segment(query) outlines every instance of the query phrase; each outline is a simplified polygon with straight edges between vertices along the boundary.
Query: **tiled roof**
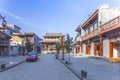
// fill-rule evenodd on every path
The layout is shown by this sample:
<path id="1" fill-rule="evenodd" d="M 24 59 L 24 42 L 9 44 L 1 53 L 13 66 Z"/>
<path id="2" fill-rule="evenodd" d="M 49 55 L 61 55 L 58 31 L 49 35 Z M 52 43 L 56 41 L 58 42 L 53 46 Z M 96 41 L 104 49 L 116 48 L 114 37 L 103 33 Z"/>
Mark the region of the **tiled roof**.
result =
<path id="1" fill-rule="evenodd" d="M 19 35 L 23 36 L 28 35 L 34 35 L 34 33 L 30 32 L 32 33 L 13 33 L 13 35 Z"/>
<path id="2" fill-rule="evenodd" d="M 44 40 L 40 42 L 60 42 L 60 40 L 56 39 L 44 39 Z"/>
<path id="3" fill-rule="evenodd" d="M 62 36 L 62 33 L 46 33 L 45 37 L 46 36 Z"/>
<path id="4" fill-rule="evenodd" d="M 20 29 L 22 29 L 20 27 L 14 24 L 8 24 L 7 26 L 11 28 L 15 27 L 14 26 Z"/>

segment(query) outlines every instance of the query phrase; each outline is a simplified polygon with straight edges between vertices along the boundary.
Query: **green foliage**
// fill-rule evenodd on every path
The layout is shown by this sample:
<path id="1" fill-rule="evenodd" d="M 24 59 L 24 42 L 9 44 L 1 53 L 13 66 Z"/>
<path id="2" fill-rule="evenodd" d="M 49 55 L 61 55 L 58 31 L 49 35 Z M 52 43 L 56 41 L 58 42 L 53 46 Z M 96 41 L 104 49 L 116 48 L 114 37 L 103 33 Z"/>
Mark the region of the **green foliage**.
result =
<path id="1" fill-rule="evenodd" d="M 67 34 L 66 34 L 65 47 L 68 53 L 70 53 L 70 52 L 72 49 L 71 43 L 72 43 L 73 38 L 69 36 L 71 35 Z"/>
<path id="2" fill-rule="evenodd" d="M 28 52 L 32 51 L 33 48 L 31 43 L 30 42 L 28 38 L 26 40 L 25 46 Z"/>
<path id="3" fill-rule="evenodd" d="M 56 43 L 56 49 L 57 53 L 59 53 L 62 47 L 60 43 Z"/>

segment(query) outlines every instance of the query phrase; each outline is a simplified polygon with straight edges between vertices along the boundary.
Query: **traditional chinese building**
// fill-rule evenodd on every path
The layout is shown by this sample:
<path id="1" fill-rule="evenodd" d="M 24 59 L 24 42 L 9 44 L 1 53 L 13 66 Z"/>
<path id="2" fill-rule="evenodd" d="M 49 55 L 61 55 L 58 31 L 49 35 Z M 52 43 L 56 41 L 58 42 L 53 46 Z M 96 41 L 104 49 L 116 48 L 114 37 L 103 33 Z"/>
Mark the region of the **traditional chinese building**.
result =
<path id="1" fill-rule="evenodd" d="M 27 41 L 27 39 L 28 39 L 33 48 L 33 50 L 38 51 L 36 52 L 41 52 L 42 46 L 40 42 L 41 39 L 34 33 L 30 32 L 26 33 L 14 33 L 11 39 L 11 45 L 14 45 L 25 46 L 25 45 Z"/>
<path id="2" fill-rule="evenodd" d="M 1 32 L 0 30 L 0 56 L 8 56 L 9 54 L 9 48 L 10 40 L 8 39 L 12 38 L 4 32 Z"/>
<path id="3" fill-rule="evenodd" d="M 56 46 L 55 48 L 56 43 L 60 43 L 63 44 L 64 36 L 63 37 L 62 33 L 46 33 L 46 35 L 42 37 L 44 37 L 44 40 L 42 42 L 43 47 L 42 50 L 43 53 L 55 53 L 56 51 Z"/>
<path id="4" fill-rule="evenodd" d="M 6 32 L 6 34 L 10 35 L 11 37 L 13 33 L 20 33 L 21 28 L 14 24 L 9 24 L 5 26 L 1 26 L 0 29 L 0 31 L 2 31 Z"/>
<path id="5" fill-rule="evenodd" d="M 81 26 L 80 24 L 76 30 L 80 35 L 80 40 L 79 40 L 82 44 L 83 45 L 79 46 L 83 48 L 80 48 L 80 52 L 81 50 L 84 52 L 80 54 L 83 54 L 93 56 L 110 57 L 120 57 L 120 7 L 112 8 L 109 7 L 109 5 L 100 5 L 102 6 L 98 7 L 96 11 L 91 14 L 91 15 Z"/>

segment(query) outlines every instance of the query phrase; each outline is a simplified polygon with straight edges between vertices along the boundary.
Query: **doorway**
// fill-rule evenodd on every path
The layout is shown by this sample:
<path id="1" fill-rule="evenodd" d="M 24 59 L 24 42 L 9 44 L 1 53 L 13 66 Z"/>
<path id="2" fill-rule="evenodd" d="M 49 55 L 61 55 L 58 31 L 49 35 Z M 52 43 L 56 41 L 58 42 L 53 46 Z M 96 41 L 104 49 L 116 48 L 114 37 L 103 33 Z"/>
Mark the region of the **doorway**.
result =
<path id="1" fill-rule="evenodd" d="M 113 58 L 113 43 L 111 42 L 109 42 L 109 57 L 112 58 Z"/>
<path id="2" fill-rule="evenodd" d="M 98 43 L 94 43 L 94 55 L 97 56 L 103 56 L 103 43 L 97 42 Z"/>
<path id="3" fill-rule="evenodd" d="M 90 44 L 86 44 L 86 54 L 90 55 Z"/>

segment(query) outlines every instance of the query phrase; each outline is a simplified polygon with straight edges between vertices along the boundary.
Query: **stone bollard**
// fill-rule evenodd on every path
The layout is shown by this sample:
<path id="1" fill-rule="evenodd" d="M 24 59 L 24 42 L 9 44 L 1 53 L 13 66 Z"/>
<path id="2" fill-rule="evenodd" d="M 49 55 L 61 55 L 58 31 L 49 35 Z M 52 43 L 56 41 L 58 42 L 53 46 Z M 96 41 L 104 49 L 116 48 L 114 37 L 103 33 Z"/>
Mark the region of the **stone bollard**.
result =
<path id="1" fill-rule="evenodd" d="M 81 74 L 82 80 L 87 80 L 87 72 L 83 70 L 81 70 Z"/>
<path id="2" fill-rule="evenodd" d="M 56 59 L 58 59 L 58 55 L 57 54 L 55 55 Z"/>
<path id="3" fill-rule="evenodd" d="M 68 61 L 65 61 L 65 64 L 68 64 Z"/>

